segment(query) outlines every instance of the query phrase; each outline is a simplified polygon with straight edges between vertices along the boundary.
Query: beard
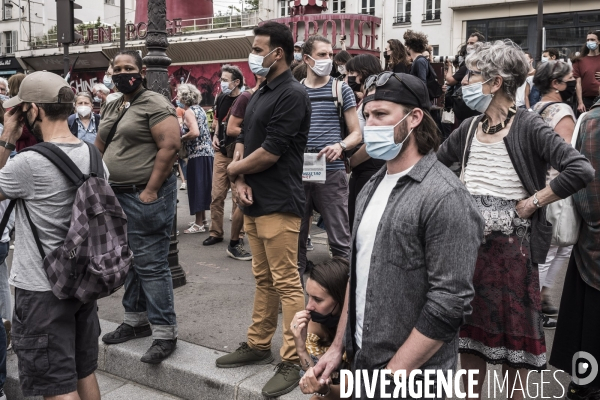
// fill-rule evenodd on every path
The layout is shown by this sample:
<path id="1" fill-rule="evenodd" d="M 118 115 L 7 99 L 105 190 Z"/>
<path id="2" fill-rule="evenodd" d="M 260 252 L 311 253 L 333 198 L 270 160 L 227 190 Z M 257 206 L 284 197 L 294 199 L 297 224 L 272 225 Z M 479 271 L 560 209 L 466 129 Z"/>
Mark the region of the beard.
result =
<path id="1" fill-rule="evenodd" d="M 409 120 L 406 120 L 399 125 L 398 124 L 397 130 L 394 136 L 395 142 L 398 143 L 404 142 L 400 151 L 397 157 L 396 158 L 401 156 L 406 150 L 411 139 L 409 138 L 406 142 L 405 140 L 409 134 L 408 121 Z"/>

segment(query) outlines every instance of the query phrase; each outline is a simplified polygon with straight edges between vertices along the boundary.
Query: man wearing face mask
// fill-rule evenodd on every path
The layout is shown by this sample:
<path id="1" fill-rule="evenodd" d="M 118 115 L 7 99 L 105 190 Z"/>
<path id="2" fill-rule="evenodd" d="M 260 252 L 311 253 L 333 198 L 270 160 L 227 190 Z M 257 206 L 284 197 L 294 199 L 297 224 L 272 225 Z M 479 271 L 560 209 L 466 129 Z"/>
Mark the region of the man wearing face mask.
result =
<path id="1" fill-rule="evenodd" d="M 248 330 L 247 339 L 236 351 L 215 361 L 218 368 L 231 368 L 246 365 L 270 363 L 273 359 L 271 341 L 277 327 L 279 303 L 281 298 L 283 320 L 283 345 L 280 351 L 282 362 L 276 367 L 276 373 L 263 388 L 262 394 L 268 397 L 276 397 L 292 391 L 297 385 L 301 368 L 290 325 L 296 313 L 304 309 L 304 297 L 297 269 L 298 234 L 304 209 L 305 198 L 302 185 L 303 151 L 306 146 L 311 116 L 311 104 L 304 88 L 293 77 L 289 68 L 293 58 L 294 44 L 291 30 L 285 25 L 274 22 L 268 22 L 254 29 L 254 40 L 249 58 L 251 72 L 267 78 L 247 105 L 242 132 L 238 137 L 234 159 L 227 169 L 230 180 L 235 183 L 239 202 L 244 213 L 245 230 L 253 254 L 252 265 L 256 286 L 252 323 Z"/>
<path id="2" fill-rule="evenodd" d="M 577 85 L 576 90 L 578 103 L 577 110 L 581 113 L 589 109 L 593 105 L 594 100 L 600 93 L 600 30 L 588 32 L 586 40 L 586 44 L 582 47 L 580 56 L 576 58 L 573 64 L 573 75 L 577 81 Z"/>
<path id="3" fill-rule="evenodd" d="M 440 143 L 435 123 L 428 113 L 431 106 L 426 85 L 419 78 L 406 74 L 394 74 L 388 71 L 366 79 L 364 142 L 369 156 L 386 160 L 386 166 L 377 173 L 359 194 L 353 237 L 353 256 L 350 267 L 350 278 L 344 307 L 335 339 L 326 354 L 322 356 L 304 383 L 318 390 L 326 383 L 342 358 L 342 343 L 345 333 L 345 350 L 354 370 L 365 369 L 371 372 L 377 368 L 389 371 L 406 370 L 407 375 L 414 370 L 447 370 L 455 368 L 457 356 L 457 333 L 465 315 L 470 313 L 474 292 L 471 280 L 483 231 L 483 220 L 468 192 L 454 174 L 437 160 L 435 153 Z M 363 387 L 361 400 L 368 398 Z M 395 387 L 392 383 L 387 389 L 390 394 Z"/>
<path id="4" fill-rule="evenodd" d="M 350 233 L 348 211 L 348 181 L 343 159 L 344 151 L 353 149 L 363 140 L 356 110 L 356 102 L 352 89 L 345 83 L 336 80 L 330 76 L 333 52 L 331 43 L 327 38 L 320 36 L 312 36 L 305 43 L 303 49 L 304 61 L 307 66 L 307 77 L 303 82 L 312 104 L 311 126 L 305 153 L 318 153 L 318 157 L 326 157 L 326 180 L 324 184 L 320 183 L 304 182 L 306 201 L 299 240 L 298 267 L 302 278 L 306 268 L 306 243 L 309 233 L 313 209 L 317 209 L 323 217 L 328 235 L 329 245 L 333 256 L 347 258 L 350 250 Z M 340 91 L 342 99 L 338 99 Z M 335 89 L 336 97 L 332 96 Z"/>
<path id="5" fill-rule="evenodd" d="M 107 101 L 107 98 L 110 93 L 110 89 L 107 87 L 102 83 L 96 83 L 92 88 L 92 94 L 94 97 L 94 102 L 99 103 L 102 111 Z"/>
<path id="6" fill-rule="evenodd" d="M 96 114 L 92 112 L 92 96 L 87 92 L 79 92 L 75 98 L 75 103 L 76 113 L 69 116 L 68 121 L 69 128 L 72 134 L 82 140 L 93 144 L 96 138 L 98 129 L 100 122 L 100 115 Z"/>
<path id="7" fill-rule="evenodd" d="M 216 108 L 215 113 L 217 121 L 216 128 L 213 138 L 213 147 L 215 151 L 213 171 L 212 190 L 210 236 L 202 242 L 204 246 L 210 246 L 223 241 L 224 232 L 223 228 L 224 210 L 224 205 L 228 190 L 232 185 L 227 175 L 227 167 L 233 160 L 236 137 L 227 135 L 226 120 L 231 111 L 232 106 L 240 96 L 244 80 L 241 70 L 237 66 L 224 65 L 221 70 L 221 93 L 216 100 Z M 232 230 L 227 254 L 232 258 L 243 261 L 249 261 L 252 255 L 243 248 L 243 243 L 239 236 L 243 226 L 243 214 L 239 207 L 235 207 L 232 216 Z M 231 191 L 235 199 L 235 191 Z"/>
<path id="8" fill-rule="evenodd" d="M 297 67 L 302 64 L 303 64 L 302 51 L 302 46 L 304 45 L 304 41 L 297 41 L 294 45 L 294 58 L 290 66 L 290 68 L 292 71 Z"/>
<path id="9" fill-rule="evenodd" d="M 6 108 L 12 108 L 5 116 L 4 130 L 0 139 L 0 199 L 20 199 L 16 207 L 16 228 L 18 235 L 9 281 L 15 288 L 15 304 L 12 329 L 13 346 L 19 362 L 21 389 L 24 396 L 42 396 L 55 399 L 100 399 L 100 393 L 94 372 L 97 367 L 100 328 L 96 301 L 83 303 L 75 299 L 60 300 L 53 294 L 36 241 L 32 233 L 29 218 L 38 231 L 40 244 L 47 252 L 62 245 L 66 237 L 77 187 L 48 159 L 34 151 L 19 153 L 7 163 L 9 156 L 22 132 L 23 125 L 27 126 L 36 138 L 59 148 L 85 175 L 90 173 L 90 150 L 97 151 L 71 134 L 67 124 L 67 118 L 72 110 L 74 95 L 70 85 L 58 75 L 40 70 L 25 77 L 17 94 L 5 103 Z M 39 349 L 32 354 L 31 347 Z"/>

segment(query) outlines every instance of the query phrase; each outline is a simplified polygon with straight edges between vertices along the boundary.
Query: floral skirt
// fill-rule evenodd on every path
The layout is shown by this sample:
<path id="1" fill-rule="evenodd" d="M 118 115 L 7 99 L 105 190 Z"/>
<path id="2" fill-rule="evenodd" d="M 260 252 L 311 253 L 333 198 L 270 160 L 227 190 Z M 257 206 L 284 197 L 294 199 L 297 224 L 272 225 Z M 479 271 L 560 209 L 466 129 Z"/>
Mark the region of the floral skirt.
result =
<path id="1" fill-rule="evenodd" d="M 505 364 L 513 368 L 539 370 L 546 369 L 546 351 L 537 265 L 532 264 L 529 255 L 529 221 L 518 218 L 514 212 L 516 201 L 510 201 L 490 196 L 473 196 L 486 221 L 485 240 L 479 250 L 473 280 L 475 295 L 471 304 L 473 310 L 471 315 L 466 317 L 465 324 L 461 327 L 459 341 L 459 352 L 477 355 L 490 364 Z"/>

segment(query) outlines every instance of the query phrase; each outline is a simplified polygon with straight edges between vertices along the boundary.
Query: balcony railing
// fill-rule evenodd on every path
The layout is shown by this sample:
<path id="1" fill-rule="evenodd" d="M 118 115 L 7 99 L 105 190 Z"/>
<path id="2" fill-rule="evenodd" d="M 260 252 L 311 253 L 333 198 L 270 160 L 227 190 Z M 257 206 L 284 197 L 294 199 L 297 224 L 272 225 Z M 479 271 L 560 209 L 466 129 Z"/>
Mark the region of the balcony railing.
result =
<path id="1" fill-rule="evenodd" d="M 437 21 L 441 20 L 441 11 L 439 10 L 430 10 L 423 14 L 423 21 L 421 22 L 432 21 Z"/>
<path id="2" fill-rule="evenodd" d="M 398 14 L 398 15 L 394 17 L 394 24 L 410 24 L 411 20 L 411 14 L 409 13 L 405 13 L 407 14 Z"/>
<path id="3" fill-rule="evenodd" d="M 238 15 L 220 16 L 192 19 L 186 19 L 178 21 L 175 25 L 172 21 L 167 28 L 169 37 L 178 36 L 185 36 L 214 31 L 229 30 L 248 28 L 253 28 L 259 24 L 258 12 L 251 12 Z M 109 27 L 105 26 L 102 33 L 97 29 L 85 29 L 77 33 L 83 33 L 84 39 L 75 45 L 119 42 L 120 32 L 119 27 L 113 26 L 110 27 L 110 35 L 108 31 Z M 43 35 L 31 38 L 31 48 L 51 48 L 58 47 L 57 37 L 57 33 L 48 33 Z M 144 29 L 140 29 L 139 33 L 136 29 L 135 37 L 130 37 L 126 36 L 126 40 L 144 40 L 146 36 L 140 37 L 137 36 Z"/>

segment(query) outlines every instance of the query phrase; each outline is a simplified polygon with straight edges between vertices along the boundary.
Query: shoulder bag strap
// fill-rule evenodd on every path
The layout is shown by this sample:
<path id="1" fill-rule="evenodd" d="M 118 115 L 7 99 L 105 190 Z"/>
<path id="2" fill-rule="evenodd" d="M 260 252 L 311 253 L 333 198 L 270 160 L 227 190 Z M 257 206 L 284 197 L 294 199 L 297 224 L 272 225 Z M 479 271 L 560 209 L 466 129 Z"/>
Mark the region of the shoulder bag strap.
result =
<path id="1" fill-rule="evenodd" d="M 479 117 L 473 117 L 467 134 L 465 146 L 462 159 L 462 165 L 461 170 L 460 179 L 463 184 L 465 183 L 464 177 L 465 163 L 466 152 L 468 147 L 469 147 L 469 142 L 470 138 L 473 133 L 473 127 L 475 124 L 475 131 L 476 133 L 477 126 L 475 123 L 478 118 Z"/>
<path id="2" fill-rule="evenodd" d="M 43 156 L 53 163 L 75 186 L 79 187 L 87 178 L 81 171 L 68 155 L 57 146 L 47 142 L 43 142 L 22 150 L 22 152 L 27 151 L 33 151 Z"/>
<path id="3" fill-rule="evenodd" d="M 7 225 L 11 214 L 16 204 L 17 200 L 15 199 L 10 201 L 8 206 L 4 213 L 3 217 L 0 223 L 0 236 L 2 235 Z"/>
<path id="4" fill-rule="evenodd" d="M 112 141 L 116 132 L 116 131 L 118 124 L 128 110 L 134 103 L 139 97 L 140 95 L 146 91 L 146 89 L 142 89 L 132 100 L 129 107 L 124 109 L 120 116 L 117 119 L 113 125 L 105 142 L 104 151 L 104 153 Z"/>
<path id="5" fill-rule="evenodd" d="M 576 145 L 577 140 L 579 135 L 581 125 L 583 118 L 587 113 L 586 111 L 585 113 L 581 114 L 577 120 L 573 133 L 571 141 L 572 146 L 577 150 Z M 0 230 L 0 233 L 4 231 Z"/>
<path id="6" fill-rule="evenodd" d="M 40 254 L 43 260 L 46 257 L 41 241 L 39 237 L 38 231 L 36 227 L 33 223 L 27 208 L 25 200 L 21 199 L 22 204 L 31 229 L 33 235 Z"/>
<path id="7" fill-rule="evenodd" d="M 83 142 L 88 146 L 90 154 L 90 175 L 92 175 L 105 179 L 105 173 L 101 155 L 99 151 L 93 144 L 87 142 Z"/>
<path id="8" fill-rule="evenodd" d="M 549 103 L 540 108 L 541 109 L 536 112 L 540 115 L 542 115 L 543 112 L 550 106 L 554 104 L 560 103 L 558 102 L 549 102 Z"/>

